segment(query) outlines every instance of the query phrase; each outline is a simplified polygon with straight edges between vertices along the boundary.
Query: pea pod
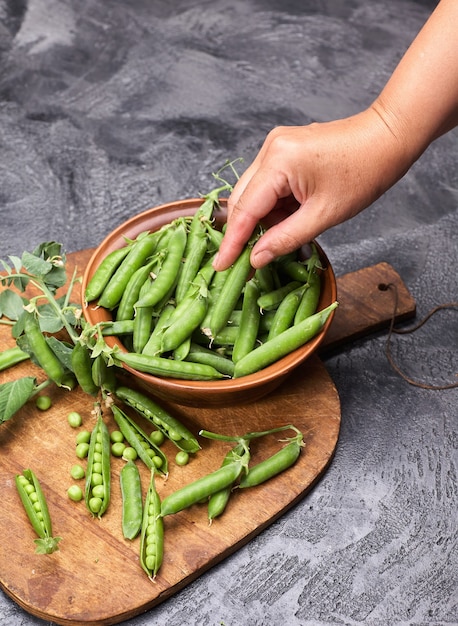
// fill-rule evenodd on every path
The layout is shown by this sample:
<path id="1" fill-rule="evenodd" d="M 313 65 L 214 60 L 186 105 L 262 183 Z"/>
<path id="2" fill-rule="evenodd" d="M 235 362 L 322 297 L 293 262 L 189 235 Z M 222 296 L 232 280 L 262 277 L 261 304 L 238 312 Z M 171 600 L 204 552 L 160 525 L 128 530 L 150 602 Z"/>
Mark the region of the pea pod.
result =
<path id="1" fill-rule="evenodd" d="M 100 518 L 106 511 L 109 505 L 111 492 L 111 469 L 110 464 L 111 456 L 109 431 L 100 414 L 91 433 L 89 445 L 85 487 L 85 501 L 86 507 L 91 514 Z"/>
<path id="2" fill-rule="evenodd" d="M 116 321 L 130 320 L 134 318 L 135 311 L 134 307 L 139 297 L 141 289 L 157 261 L 155 258 L 153 260 L 138 268 L 130 278 L 123 293 L 116 312 Z"/>
<path id="3" fill-rule="evenodd" d="M 298 281 L 291 281 L 285 284 L 284 284 L 270 292 L 262 294 L 258 299 L 258 304 L 259 308 L 263 311 L 269 311 L 277 308 L 288 294 L 296 289 L 301 287 L 302 283 Z"/>
<path id="4" fill-rule="evenodd" d="M 161 505 L 161 514 L 163 517 L 168 515 L 177 513 L 193 505 L 234 484 L 246 466 L 242 456 L 236 460 L 192 482 L 173 492 L 164 498 Z"/>
<path id="5" fill-rule="evenodd" d="M 24 311 L 23 315 L 24 325 L 24 331 L 29 347 L 40 366 L 51 380 L 60 386 L 65 375 L 65 369 L 61 362 L 48 344 L 40 328 L 37 317 L 32 313 L 28 311 Z"/>
<path id="6" fill-rule="evenodd" d="M 148 341 L 150 337 L 153 326 L 153 306 L 135 306 L 135 314 L 133 328 L 133 348 L 135 352 L 141 353 Z M 151 285 L 154 281 L 149 276 L 140 290 L 140 300 L 144 294 L 148 293 Z"/>
<path id="7" fill-rule="evenodd" d="M 160 448 L 154 444 L 148 436 L 127 414 L 114 404 L 112 404 L 111 409 L 115 420 L 121 432 L 131 447 L 135 449 L 139 457 L 150 470 L 154 469 L 162 473 L 167 476 L 168 466 L 167 458 Z"/>
<path id="8" fill-rule="evenodd" d="M 16 475 L 15 479 L 16 487 L 23 505 L 25 511 L 34 530 L 39 538 L 34 540 L 36 545 L 36 552 L 42 554 L 50 554 L 58 550 L 58 544 L 61 539 L 60 537 L 53 537 L 52 528 L 52 524 L 46 500 L 37 477 L 31 469 L 25 469 L 22 474 Z"/>
<path id="9" fill-rule="evenodd" d="M 215 337 L 220 330 L 225 326 L 240 297 L 251 270 L 250 258 L 251 250 L 251 246 L 246 246 L 231 267 L 220 293 L 217 301 L 214 306 L 211 316 L 209 328 L 211 337 Z"/>
<path id="10" fill-rule="evenodd" d="M 107 321 L 100 324 L 100 328 L 103 336 L 110 336 L 129 335 L 133 335 L 133 327 L 134 323 L 132 318 L 131 320 L 111 321 Z"/>
<path id="11" fill-rule="evenodd" d="M 133 540 L 139 534 L 142 524 L 142 516 L 143 508 L 141 482 L 140 474 L 137 465 L 132 461 L 128 461 L 121 470 L 120 475 L 120 482 L 122 502 L 122 528 L 123 536 L 127 539 Z"/>
<path id="12" fill-rule="evenodd" d="M 93 379 L 92 370 L 93 359 L 91 357 L 88 347 L 80 341 L 78 341 L 73 348 L 71 358 L 72 369 L 78 383 L 83 391 L 91 395 L 96 396 L 99 390 L 99 388 Z"/>
<path id="13" fill-rule="evenodd" d="M 162 377 L 192 380 L 209 380 L 220 379 L 225 376 L 211 366 L 183 361 L 176 361 L 161 357 L 135 353 L 126 353 L 119 351 L 113 351 L 113 358 L 116 364 L 126 365 L 136 370 Z"/>
<path id="14" fill-rule="evenodd" d="M 130 247 L 127 245 L 121 248 L 114 250 L 105 257 L 98 266 L 87 286 L 85 292 L 85 299 L 87 303 L 97 299 L 101 294 L 116 270 L 127 255 L 129 251 Z"/>
<path id="15" fill-rule="evenodd" d="M 199 327 L 205 316 L 207 309 L 207 302 L 208 284 L 206 278 L 202 273 L 198 273 L 192 286 L 186 295 L 177 306 L 169 321 L 169 325 L 164 332 L 161 339 L 161 353 L 169 352 L 174 350 L 191 335 L 194 330 Z"/>
<path id="16" fill-rule="evenodd" d="M 234 364 L 254 349 L 258 334 L 261 313 L 257 303 L 258 298 L 260 293 L 258 284 L 255 279 L 251 279 L 245 284 L 243 297 L 242 314 L 238 333 L 234 345 L 232 357 Z"/>
<path id="17" fill-rule="evenodd" d="M 114 392 L 116 387 L 116 380 L 115 367 L 108 366 L 105 356 L 103 354 L 99 354 L 93 359 L 91 371 L 93 381 L 96 387 L 106 392 Z"/>
<path id="18" fill-rule="evenodd" d="M 260 370 L 282 357 L 303 345 L 317 335 L 325 323 L 332 311 L 339 305 L 336 301 L 323 310 L 309 317 L 256 348 L 235 364 L 234 377 L 238 377 L 245 376 Z"/>
<path id="19" fill-rule="evenodd" d="M 211 495 L 208 501 L 208 518 L 210 522 L 223 513 L 229 501 L 233 486 L 233 483 L 227 487 Z M 247 444 L 241 442 L 229 450 L 223 460 L 222 467 L 226 466 L 235 461 L 243 454 L 249 454 Z"/>
<path id="20" fill-rule="evenodd" d="M 292 466 L 297 460 L 304 445 L 300 431 L 295 438 L 290 441 L 280 450 L 273 455 L 249 469 L 247 473 L 242 478 L 239 483 L 239 488 L 244 488 L 258 486 Z"/>
<path id="21" fill-rule="evenodd" d="M 196 363 L 206 364 L 212 366 L 218 371 L 227 376 L 232 377 L 234 373 L 234 362 L 229 358 L 211 349 L 193 342 L 191 342 L 190 348 L 186 358 L 189 361 Z"/>
<path id="22" fill-rule="evenodd" d="M 201 449 L 199 443 L 193 434 L 177 419 L 171 415 L 162 407 L 150 398 L 139 392 L 124 386 L 119 386 L 116 391 L 117 397 L 129 406 L 133 408 L 136 412 L 150 422 L 180 449 L 190 453 L 194 453 Z"/>
<path id="23" fill-rule="evenodd" d="M 302 296 L 294 318 L 294 324 L 297 324 L 315 313 L 318 305 L 321 288 L 320 276 L 314 271 L 310 273 L 307 287 Z"/>
<path id="24" fill-rule="evenodd" d="M 99 306 L 109 309 L 114 309 L 119 303 L 126 287 L 131 277 L 135 271 L 145 263 L 155 250 L 159 236 L 158 232 L 152 233 L 142 233 L 135 241 L 132 245 L 127 255 L 117 269 L 104 289 L 98 301 Z"/>
<path id="25" fill-rule="evenodd" d="M 146 495 L 141 529 L 140 552 L 140 564 L 150 579 L 154 580 L 162 564 L 164 547 L 164 529 L 163 520 L 161 516 L 161 502 L 155 486 L 155 474 L 152 470 L 150 482 Z"/>
<path id="26" fill-rule="evenodd" d="M 142 295 L 140 299 L 136 302 L 136 307 L 154 307 L 173 289 L 176 284 L 177 276 L 186 244 L 187 235 L 184 219 L 176 222 L 168 244 L 168 251 L 160 269 L 156 277 L 152 282 L 151 287 L 146 294 Z"/>
<path id="27" fill-rule="evenodd" d="M 29 359 L 29 355 L 18 346 L 15 346 L 0 352 L 0 371 L 7 369 L 25 360 Z"/>
<path id="28" fill-rule="evenodd" d="M 161 350 L 161 344 L 162 336 L 169 324 L 172 315 L 175 309 L 173 304 L 169 303 L 163 307 L 156 322 L 148 340 L 142 351 L 142 354 L 152 356 L 156 356 L 160 354 Z"/>
<path id="29" fill-rule="evenodd" d="M 276 310 L 272 322 L 268 335 L 268 340 L 272 339 L 272 338 L 291 327 L 294 323 L 296 314 L 304 293 L 307 289 L 307 285 L 303 285 L 287 294 Z"/>

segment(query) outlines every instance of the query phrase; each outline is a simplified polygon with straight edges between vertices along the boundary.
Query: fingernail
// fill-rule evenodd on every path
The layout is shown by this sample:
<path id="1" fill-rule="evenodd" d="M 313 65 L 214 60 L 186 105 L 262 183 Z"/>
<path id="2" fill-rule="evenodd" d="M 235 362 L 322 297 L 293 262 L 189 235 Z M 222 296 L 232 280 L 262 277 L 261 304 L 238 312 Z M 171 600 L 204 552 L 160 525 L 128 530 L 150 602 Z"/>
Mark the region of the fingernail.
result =
<path id="1" fill-rule="evenodd" d="M 258 252 L 256 252 L 253 256 L 253 263 L 254 261 L 256 267 L 262 267 L 270 263 L 275 258 L 271 251 L 267 250 L 262 250 Z"/>

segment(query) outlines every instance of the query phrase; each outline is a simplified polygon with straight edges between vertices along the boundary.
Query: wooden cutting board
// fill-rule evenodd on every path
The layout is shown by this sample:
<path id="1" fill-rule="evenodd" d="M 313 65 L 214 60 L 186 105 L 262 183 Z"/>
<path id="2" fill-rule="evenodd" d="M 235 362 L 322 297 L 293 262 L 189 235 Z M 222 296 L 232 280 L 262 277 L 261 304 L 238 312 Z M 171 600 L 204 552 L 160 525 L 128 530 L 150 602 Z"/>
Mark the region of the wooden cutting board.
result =
<path id="1" fill-rule="evenodd" d="M 89 515 L 83 502 L 75 503 L 67 499 L 66 490 L 73 482 L 69 470 L 76 461 L 75 440 L 77 431 L 68 425 L 66 417 L 74 409 L 83 415 L 83 428 L 90 430 L 94 424 L 91 399 L 80 391 L 66 392 L 60 389 L 50 389 L 54 404 L 49 411 L 39 412 L 31 402 L 0 428 L 0 483 L 3 505 L 0 509 L 0 585 L 7 594 L 29 613 L 58 624 L 115 624 L 153 608 L 250 540 L 301 499 L 324 473 L 334 455 L 339 433 L 341 414 L 337 390 L 318 356 L 314 356 L 293 373 L 283 385 L 269 396 L 252 404 L 219 409 L 167 407 L 196 434 L 202 428 L 231 435 L 267 429 L 292 423 L 303 432 L 306 445 L 297 463 L 290 469 L 262 486 L 245 491 L 235 490 L 225 514 L 209 525 L 205 505 L 197 505 L 176 515 L 165 518 L 165 552 L 163 565 L 154 583 L 149 580 L 139 565 L 139 539 L 132 541 L 122 539 L 119 476 L 124 461 L 112 458 L 112 496 L 108 511 L 100 520 Z M 387 326 L 393 314 L 393 293 L 385 285 L 395 283 L 398 293 L 397 322 L 415 316 L 415 302 L 392 267 L 382 263 L 338 278 L 339 309 L 322 350 L 332 350 L 351 340 Z M 62 537 L 59 551 L 51 555 L 35 555 L 34 534 L 22 508 L 14 483 L 14 475 L 29 467 L 35 470 L 47 498 L 55 534 Z M 162 497 L 186 483 L 218 468 L 230 444 L 202 439 L 202 450 L 183 468 L 173 462 L 176 449 L 170 442 L 163 447 L 170 460 L 170 472 L 167 480 L 157 479 L 157 488 Z M 252 463 L 273 453 L 282 445 L 277 434 L 252 444 Z M 29 361 L 0 373 L 0 383 L 26 375 L 43 376 Z M 87 250 L 68 257 L 69 272 L 76 263 L 80 274 L 93 251 Z M 0 350 L 14 345 L 9 328 L 0 325 Z M 140 464 L 143 492 L 147 487 L 150 473 Z M 107 411 L 106 420 L 110 430 L 116 428 Z"/>

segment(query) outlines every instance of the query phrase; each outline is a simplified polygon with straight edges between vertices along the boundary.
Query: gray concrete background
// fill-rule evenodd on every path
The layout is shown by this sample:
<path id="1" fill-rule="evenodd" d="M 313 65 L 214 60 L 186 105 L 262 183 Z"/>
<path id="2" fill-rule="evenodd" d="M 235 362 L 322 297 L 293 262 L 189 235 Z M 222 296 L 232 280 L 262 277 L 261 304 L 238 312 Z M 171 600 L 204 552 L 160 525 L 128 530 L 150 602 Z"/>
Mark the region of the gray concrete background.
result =
<path id="1" fill-rule="evenodd" d="M 62 242 L 68 252 L 96 246 L 109 231 L 133 214 L 159 203 L 204 193 L 212 186 L 211 173 L 229 158 L 252 159 L 269 129 L 278 124 L 302 124 L 352 114 L 371 102 L 436 3 L 430 1 L 384 0 L 173 0 L 0 0 L 0 257 L 19 253 L 51 238 Z M 427 391 L 407 384 L 388 365 L 384 351 L 386 332 L 351 345 L 326 360 L 326 366 L 338 389 L 342 405 L 342 430 L 335 458 L 324 477 L 301 503 L 242 549 L 157 608 L 126 623 L 132 626 L 151 624 L 174 626 L 261 626 L 280 623 L 296 626 L 347 624 L 434 626 L 458 624 L 457 505 L 457 390 Z M 338 275 L 384 260 L 395 266 L 416 299 L 419 319 L 437 304 L 457 300 L 458 136 L 456 131 L 434 143 L 400 183 L 357 218 L 324 234 L 320 239 Z M 457 371 L 457 311 L 439 312 L 420 332 L 394 338 L 393 355 L 410 376 L 429 383 L 453 382 Z M 0 622 L 3 626 L 42 625 L 0 592 Z"/>

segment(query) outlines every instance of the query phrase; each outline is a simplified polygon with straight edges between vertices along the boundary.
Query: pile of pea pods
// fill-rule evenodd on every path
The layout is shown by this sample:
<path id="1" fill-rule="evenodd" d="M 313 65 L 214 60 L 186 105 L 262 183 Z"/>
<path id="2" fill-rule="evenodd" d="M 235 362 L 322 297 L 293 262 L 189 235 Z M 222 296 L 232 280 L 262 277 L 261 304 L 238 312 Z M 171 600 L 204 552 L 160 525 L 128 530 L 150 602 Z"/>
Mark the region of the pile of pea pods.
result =
<path id="1" fill-rule="evenodd" d="M 314 244 L 309 259 L 301 260 L 297 251 L 282 257 L 254 272 L 250 264 L 250 251 L 260 232 L 255 233 L 232 266 L 222 272 L 215 272 L 212 263 L 224 234 L 214 226 L 214 211 L 219 205 L 214 193 L 210 193 L 193 216 L 177 218 L 157 231 L 143 232 L 134 240 L 108 254 L 96 270 L 85 290 L 85 299 L 111 311 L 113 321 L 102 324 L 103 335 L 118 335 L 129 352 L 113 354 L 116 364 L 126 364 L 136 370 L 159 376 L 195 380 L 212 380 L 224 378 L 237 378 L 257 372 L 308 342 L 320 331 L 337 302 L 317 313 L 321 287 L 319 254 Z"/>

